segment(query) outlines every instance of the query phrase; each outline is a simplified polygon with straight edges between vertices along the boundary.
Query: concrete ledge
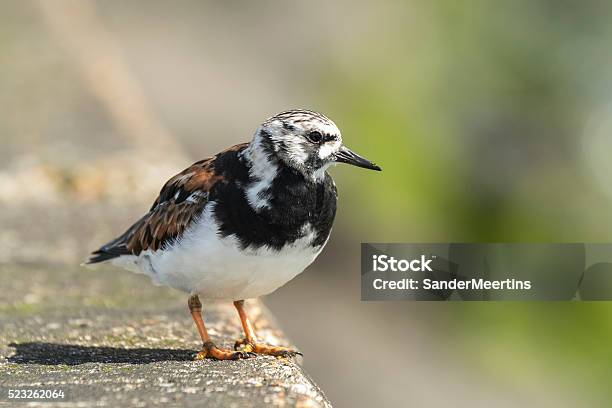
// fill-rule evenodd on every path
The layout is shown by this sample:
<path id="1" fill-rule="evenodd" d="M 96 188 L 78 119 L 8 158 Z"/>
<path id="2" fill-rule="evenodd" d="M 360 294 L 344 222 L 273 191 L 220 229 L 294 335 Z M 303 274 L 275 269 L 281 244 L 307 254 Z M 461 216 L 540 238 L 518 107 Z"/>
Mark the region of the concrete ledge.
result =
<path id="1" fill-rule="evenodd" d="M 34 386 L 67 390 L 67 400 L 43 406 L 107 406 L 111 407 L 164 406 L 209 407 L 268 407 L 272 406 L 331 407 L 328 400 L 295 360 L 261 356 L 253 359 L 227 362 L 192 360 L 199 347 L 198 337 L 186 307 L 164 308 L 146 302 L 138 308 L 123 308 L 88 307 L 75 309 L 66 306 L 28 309 L 23 303 L 0 299 L 0 337 L 0 388 Z M 205 305 L 205 317 L 212 337 L 226 348 L 242 335 L 238 319 L 232 304 Z M 258 302 L 250 302 L 248 310 L 261 337 L 268 343 L 287 345 L 287 340 L 266 309 Z"/>

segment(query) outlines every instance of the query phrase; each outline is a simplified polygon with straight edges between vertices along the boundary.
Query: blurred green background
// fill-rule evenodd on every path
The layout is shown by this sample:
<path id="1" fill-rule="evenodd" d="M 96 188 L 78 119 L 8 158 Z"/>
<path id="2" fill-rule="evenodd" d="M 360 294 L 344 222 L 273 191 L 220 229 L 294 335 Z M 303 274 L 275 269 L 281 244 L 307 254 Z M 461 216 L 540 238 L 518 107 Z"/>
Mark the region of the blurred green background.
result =
<path id="1" fill-rule="evenodd" d="M 612 3 L 603 1 L 532 0 L 271 2 L 153 1 L 40 1 L 4 1 L 0 6 L 0 220 L 0 263 L 79 263 L 91 249 L 120 232 L 152 202 L 160 185 L 176 171 L 229 145 L 249 140 L 258 123 L 279 111 L 299 107 L 321 111 L 338 123 L 347 145 L 384 167 L 379 174 L 341 167 L 332 170 L 341 196 L 335 230 L 328 247 L 312 267 L 266 300 L 297 345 L 305 352 L 307 369 L 336 406 L 394 405 L 479 407 L 608 406 L 612 395 L 609 385 L 612 372 L 612 306 L 608 303 L 363 303 L 359 301 L 359 242 L 610 242 L 612 238 L 612 50 Z"/>

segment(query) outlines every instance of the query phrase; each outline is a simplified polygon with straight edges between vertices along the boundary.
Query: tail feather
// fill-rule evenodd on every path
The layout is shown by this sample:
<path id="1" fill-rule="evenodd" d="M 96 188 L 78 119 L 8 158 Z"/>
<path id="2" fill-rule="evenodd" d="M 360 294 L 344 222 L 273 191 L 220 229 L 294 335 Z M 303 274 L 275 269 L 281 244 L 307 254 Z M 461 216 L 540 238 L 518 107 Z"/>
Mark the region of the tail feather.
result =
<path id="1" fill-rule="evenodd" d="M 110 253 L 99 250 L 92 253 L 88 259 L 85 263 L 85 265 L 87 265 L 99 263 L 104 262 L 117 257 L 121 255 L 119 255 Z"/>
<path id="2" fill-rule="evenodd" d="M 85 266 L 86 265 L 94 264 L 103 262 L 125 255 L 130 255 L 131 253 L 125 245 L 114 246 L 110 243 L 91 253 L 90 258 L 85 262 Z"/>
<path id="3" fill-rule="evenodd" d="M 99 249 L 91 253 L 90 258 L 83 264 L 88 265 L 104 262 L 124 255 L 133 255 L 131 251 L 127 248 L 127 244 L 140 222 L 147 216 L 143 216 L 138 222 L 133 225 L 122 235 L 104 245 Z"/>
<path id="4" fill-rule="evenodd" d="M 84 264 L 89 265 L 103 262 L 114 258 L 115 256 L 110 254 L 98 251 L 94 252 L 93 252 Z"/>

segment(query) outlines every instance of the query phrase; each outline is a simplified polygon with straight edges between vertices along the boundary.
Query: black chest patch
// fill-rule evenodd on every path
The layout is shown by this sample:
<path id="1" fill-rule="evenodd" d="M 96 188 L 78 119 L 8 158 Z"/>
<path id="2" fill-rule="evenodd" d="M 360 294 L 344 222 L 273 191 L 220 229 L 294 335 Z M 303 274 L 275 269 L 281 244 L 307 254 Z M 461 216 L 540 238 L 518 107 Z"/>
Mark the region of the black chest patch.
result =
<path id="1" fill-rule="evenodd" d="M 305 179 L 299 172 L 284 166 L 267 191 L 265 191 L 269 206 L 255 211 L 246 199 L 246 190 L 249 186 L 248 171 L 244 169 L 235 169 L 237 182 L 220 185 L 211 197 L 211 201 L 216 201 L 215 215 L 222 236 L 234 235 L 239 241 L 242 248 L 267 246 L 278 250 L 302 237 L 304 224 L 308 223 L 316 235 L 311 246 L 316 247 L 323 245 L 329 236 L 336 213 L 337 195 L 336 189 L 330 176 L 326 174 L 325 179 L 318 183 Z"/>

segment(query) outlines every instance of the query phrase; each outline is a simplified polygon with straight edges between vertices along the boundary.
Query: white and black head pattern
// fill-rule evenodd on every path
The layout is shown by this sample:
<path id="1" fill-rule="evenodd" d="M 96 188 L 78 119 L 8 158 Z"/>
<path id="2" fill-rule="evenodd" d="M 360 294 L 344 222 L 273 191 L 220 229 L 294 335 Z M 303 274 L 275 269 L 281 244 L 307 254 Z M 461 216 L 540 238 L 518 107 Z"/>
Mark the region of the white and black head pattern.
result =
<path id="1" fill-rule="evenodd" d="M 289 110 L 276 115 L 265 121 L 256 132 L 255 139 L 268 153 L 273 155 L 285 165 L 295 168 L 305 175 L 318 179 L 322 178 L 326 169 L 331 165 L 336 163 L 336 157 L 342 146 L 342 139 L 340 131 L 334 122 L 320 113 L 307 110 Z"/>
<path id="2" fill-rule="evenodd" d="M 380 167 L 355 153 L 343 145 L 340 131 L 334 122 L 322 114 L 313 111 L 296 109 L 283 112 L 271 117 L 259 126 L 250 144 L 242 155 L 249 163 L 249 172 L 252 181 L 246 190 L 247 199 L 255 209 L 268 207 L 274 181 L 287 184 L 287 180 L 281 176 L 289 171 L 300 175 L 300 179 L 305 182 L 324 183 L 327 177 L 327 170 L 332 164 L 345 163 L 364 168 L 380 171 Z"/>

